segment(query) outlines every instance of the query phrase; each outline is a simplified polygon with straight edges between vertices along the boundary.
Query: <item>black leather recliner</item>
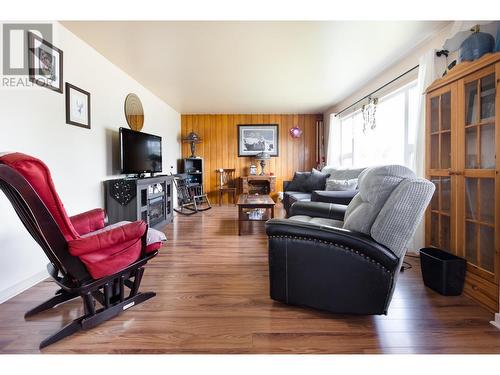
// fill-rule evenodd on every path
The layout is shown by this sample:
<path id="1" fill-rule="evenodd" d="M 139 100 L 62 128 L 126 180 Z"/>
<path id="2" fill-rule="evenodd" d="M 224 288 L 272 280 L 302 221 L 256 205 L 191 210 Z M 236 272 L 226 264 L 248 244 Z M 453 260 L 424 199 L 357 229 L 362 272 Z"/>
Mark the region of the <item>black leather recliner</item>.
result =
<path id="1" fill-rule="evenodd" d="M 406 245 L 413 235 L 433 194 L 434 184 L 424 179 L 416 178 L 412 171 L 402 166 L 387 166 L 367 169 L 360 175 L 359 182 L 360 192 L 348 206 L 317 202 L 298 202 L 291 206 L 290 219 L 271 219 L 266 224 L 269 249 L 270 295 L 272 299 L 289 304 L 306 306 L 337 313 L 362 314 L 387 314 L 397 277 L 406 251 Z"/>

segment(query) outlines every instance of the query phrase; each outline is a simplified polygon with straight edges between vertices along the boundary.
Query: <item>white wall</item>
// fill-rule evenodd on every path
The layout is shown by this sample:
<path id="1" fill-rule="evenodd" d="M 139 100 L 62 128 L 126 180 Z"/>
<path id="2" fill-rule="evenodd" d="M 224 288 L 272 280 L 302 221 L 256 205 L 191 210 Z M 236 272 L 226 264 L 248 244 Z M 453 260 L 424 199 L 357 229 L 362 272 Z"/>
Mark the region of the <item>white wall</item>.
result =
<path id="1" fill-rule="evenodd" d="M 49 166 L 57 189 L 70 216 L 97 207 L 104 207 L 103 180 L 116 176 L 118 156 L 118 127 L 127 126 L 123 111 L 124 101 L 127 94 L 134 91 L 141 99 L 145 115 L 144 132 L 160 135 L 163 139 L 163 171 L 168 174 L 171 164 L 176 169 L 176 160 L 181 156 L 180 137 L 180 114 L 106 59 L 84 42 L 59 24 L 54 23 L 54 45 L 64 51 L 64 80 L 91 93 L 91 130 L 65 124 L 65 95 L 44 88 L 0 89 L 0 151 L 17 151 L 26 153 L 42 159 Z M 0 303 L 46 277 L 45 267 L 47 260 L 43 252 L 29 235 L 20 222 L 6 197 L 0 192 Z M 136 63 L 142 63 L 139 56 Z"/>

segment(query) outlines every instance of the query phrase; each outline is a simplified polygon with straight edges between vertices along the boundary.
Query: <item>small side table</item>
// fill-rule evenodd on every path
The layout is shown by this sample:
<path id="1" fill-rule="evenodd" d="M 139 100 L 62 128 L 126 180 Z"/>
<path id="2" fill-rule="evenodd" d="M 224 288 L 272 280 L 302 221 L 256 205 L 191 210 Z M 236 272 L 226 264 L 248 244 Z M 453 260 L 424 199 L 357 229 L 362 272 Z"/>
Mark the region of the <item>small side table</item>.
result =
<path id="1" fill-rule="evenodd" d="M 264 222 L 274 217 L 274 211 L 275 203 L 269 195 L 255 195 L 241 194 L 237 202 L 238 210 L 238 235 L 242 235 L 242 227 L 244 222 L 251 222 L 253 221 Z M 261 214 L 256 212 L 259 208 L 265 211 Z M 256 214 L 252 215 L 254 211 Z"/>

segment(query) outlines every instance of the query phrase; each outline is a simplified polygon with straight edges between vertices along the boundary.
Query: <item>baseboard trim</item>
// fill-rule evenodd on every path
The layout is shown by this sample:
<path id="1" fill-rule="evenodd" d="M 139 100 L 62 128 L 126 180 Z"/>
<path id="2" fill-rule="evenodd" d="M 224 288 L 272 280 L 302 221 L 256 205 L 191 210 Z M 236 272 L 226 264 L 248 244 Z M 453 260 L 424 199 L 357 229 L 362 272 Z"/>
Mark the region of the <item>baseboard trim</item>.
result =
<path id="1" fill-rule="evenodd" d="M 44 280 L 49 276 L 46 270 L 43 270 L 28 278 L 4 290 L 0 291 L 0 304 L 1 304 L 12 298 L 35 285 Z"/>
<path id="2" fill-rule="evenodd" d="M 495 316 L 495 320 L 490 322 L 492 325 L 499 329 L 500 329 L 500 313 L 496 313 Z"/>

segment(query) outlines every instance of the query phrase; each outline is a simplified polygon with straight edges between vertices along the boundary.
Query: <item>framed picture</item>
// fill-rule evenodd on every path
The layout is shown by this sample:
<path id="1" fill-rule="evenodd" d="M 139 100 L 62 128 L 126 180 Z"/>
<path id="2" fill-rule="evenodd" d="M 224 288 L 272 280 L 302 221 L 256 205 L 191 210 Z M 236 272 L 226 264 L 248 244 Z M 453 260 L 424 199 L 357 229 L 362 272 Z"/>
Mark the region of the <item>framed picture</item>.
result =
<path id="1" fill-rule="evenodd" d="M 29 80 L 36 84 L 61 93 L 63 92 L 63 51 L 57 48 L 37 35 L 31 32 L 28 33 L 29 76 Z"/>
<path id="2" fill-rule="evenodd" d="M 91 127 L 90 98 L 90 93 L 66 82 L 65 86 L 66 104 L 66 123 L 69 124 L 90 129 Z"/>
<path id="3" fill-rule="evenodd" d="M 253 156 L 264 151 L 274 157 L 279 155 L 279 130 L 277 124 L 266 124 L 250 125 L 242 124 L 238 126 L 238 157 Z"/>

